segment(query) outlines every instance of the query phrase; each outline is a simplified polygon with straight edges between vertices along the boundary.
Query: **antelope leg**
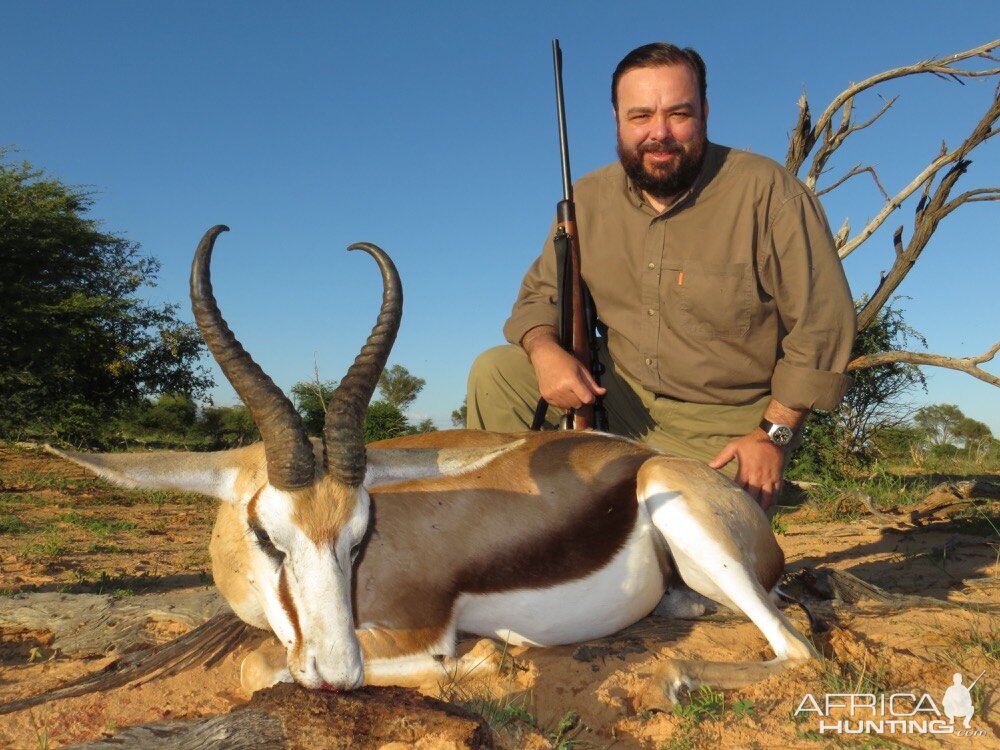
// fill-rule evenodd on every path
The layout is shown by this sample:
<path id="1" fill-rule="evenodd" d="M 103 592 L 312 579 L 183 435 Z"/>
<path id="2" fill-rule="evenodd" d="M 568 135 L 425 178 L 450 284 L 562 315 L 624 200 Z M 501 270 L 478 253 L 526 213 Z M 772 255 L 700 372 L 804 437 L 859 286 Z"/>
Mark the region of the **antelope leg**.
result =
<path id="1" fill-rule="evenodd" d="M 685 468 L 656 456 L 645 463 L 638 474 L 638 495 L 649 511 L 651 519 L 665 541 L 682 581 L 697 593 L 745 615 L 761 630 L 777 657 L 769 662 L 735 663 L 670 660 L 662 664 L 640 701 L 654 708 L 659 700 L 675 703 L 680 687 L 692 689 L 704 684 L 716 687 L 740 687 L 776 674 L 790 666 L 817 656 L 813 646 L 776 607 L 767 591 L 776 582 L 783 567 L 783 556 L 765 515 L 751 498 L 728 480 L 695 461 Z"/>

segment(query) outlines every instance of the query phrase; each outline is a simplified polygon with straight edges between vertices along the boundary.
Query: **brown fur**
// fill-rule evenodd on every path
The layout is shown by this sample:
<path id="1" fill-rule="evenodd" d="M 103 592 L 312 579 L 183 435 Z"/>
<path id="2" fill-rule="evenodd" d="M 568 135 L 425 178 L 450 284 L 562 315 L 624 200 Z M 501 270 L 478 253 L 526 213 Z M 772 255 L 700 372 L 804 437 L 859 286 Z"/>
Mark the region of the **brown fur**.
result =
<path id="1" fill-rule="evenodd" d="M 411 654 L 423 652 L 439 642 L 443 634 L 443 629 L 436 627 L 417 629 L 398 629 L 394 630 L 380 629 L 368 629 L 356 631 L 365 659 L 394 658 L 402 654 Z"/>
<path id="2" fill-rule="evenodd" d="M 356 620 L 403 631 L 431 629 L 440 634 L 451 620 L 454 601 L 459 593 L 483 594 L 519 588 L 541 588 L 579 579 L 599 569 L 621 549 L 634 527 L 637 512 L 635 477 L 639 466 L 653 454 L 648 448 L 580 433 L 538 433 L 527 436 L 525 444 L 481 469 L 457 476 L 408 481 L 372 490 L 373 518 L 369 541 L 359 559 L 354 578 Z"/>
<path id="3" fill-rule="evenodd" d="M 354 513 L 358 499 L 358 489 L 344 486 L 327 477 L 325 477 L 312 487 L 294 493 L 292 519 L 316 545 L 330 544 L 339 534 L 341 530 Z"/>
<path id="4" fill-rule="evenodd" d="M 477 430 L 441 430 L 405 436 L 368 443 L 367 448 L 478 448 L 500 446 L 520 437 L 506 433 L 500 433 Z"/>

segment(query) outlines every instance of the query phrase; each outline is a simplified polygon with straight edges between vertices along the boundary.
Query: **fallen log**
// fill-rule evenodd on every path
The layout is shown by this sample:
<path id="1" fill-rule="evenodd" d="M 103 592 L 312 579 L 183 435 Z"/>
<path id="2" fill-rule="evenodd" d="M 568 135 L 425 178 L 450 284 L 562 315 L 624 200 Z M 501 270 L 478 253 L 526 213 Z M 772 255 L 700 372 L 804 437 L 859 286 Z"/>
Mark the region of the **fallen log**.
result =
<path id="1" fill-rule="evenodd" d="M 174 675 L 193 666 L 209 668 L 230 653 L 240 644 L 263 639 L 266 634 L 249 626 L 231 612 L 225 612 L 166 644 L 128 653 L 113 661 L 97 672 L 84 676 L 45 693 L 0 704 L 0 715 L 14 712 L 52 701 L 113 689 L 131 684 L 141 684 L 157 678 Z"/>
<path id="2" fill-rule="evenodd" d="M 19 594 L 0 598 L 0 629 L 51 633 L 51 637 L 45 645 L 63 655 L 78 658 L 105 656 L 112 652 L 119 655 L 155 646 L 158 640 L 155 633 L 155 624 L 160 623 L 192 628 L 219 614 L 229 611 L 228 605 L 214 588 L 195 591 L 173 592 L 124 597 L 96 594 L 72 594 L 52 592 Z"/>
<path id="3" fill-rule="evenodd" d="M 1000 606 L 991 602 L 956 602 L 930 597 L 894 593 L 881 588 L 848 572 L 824 567 L 804 568 L 788 576 L 782 583 L 781 588 L 803 604 L 827 603 L 858 609 L 892 611 L 914 607 L 947 609 L 954 608 L 982 612 L 1000 612 Z"/>
<path id="4" fill-rule="evenodd" d="M 375 750 L 386 747 L 447 748 L 457 750 L 488 750 L 494 747 L 493 734 L 484 718 L 454 705 L 402 688 L 363 688 L 349 693 L 306 690 L 294 684 L 282 684 L 255 693 L 249 703 L 236 708 L 228 715 L 184 722 L 173 722 L 129 728 L 108 739 L 73 746 L 73 750 L 106 750 L 113 748 L 132 750 L 212 750 L 220 747 L 250 750 L 311 750 L 316 747 L 337 750 Z"/>

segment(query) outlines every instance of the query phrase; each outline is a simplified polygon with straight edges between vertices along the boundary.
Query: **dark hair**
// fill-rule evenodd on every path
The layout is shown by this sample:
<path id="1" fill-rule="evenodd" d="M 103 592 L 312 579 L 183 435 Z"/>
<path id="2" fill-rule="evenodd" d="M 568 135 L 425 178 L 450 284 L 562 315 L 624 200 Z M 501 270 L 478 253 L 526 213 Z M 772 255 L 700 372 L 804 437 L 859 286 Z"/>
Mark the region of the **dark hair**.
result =
<path id="1" fill-rule="evenodd" d="M 698 84 L 702 103 L 706 102 L 707 86 L 707 77 L 705 63 L 699 54 L 691 48 L 680 48 L 670 43 L 654 42 L 637 48 L 630 52 L 620 61 L 613 74 L 611 91 L 613 107 L 617 111 L 618 102 L 617 95 L 617 86 L 622 75 L 631 69 L 657 67 L 681 64 L 687 65 L 695 74 Z"/>

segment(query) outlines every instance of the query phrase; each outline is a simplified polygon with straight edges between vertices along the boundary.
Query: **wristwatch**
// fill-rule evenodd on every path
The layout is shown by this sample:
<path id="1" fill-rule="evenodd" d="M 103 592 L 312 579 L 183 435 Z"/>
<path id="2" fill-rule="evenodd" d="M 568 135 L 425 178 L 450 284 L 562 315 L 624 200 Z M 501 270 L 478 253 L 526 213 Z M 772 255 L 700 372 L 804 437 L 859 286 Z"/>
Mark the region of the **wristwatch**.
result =
<path id="1" fill-rule="evenodd" d="M 759 426 L 768 436 L 772 443 L 781 447 L 787 446 L 791 441 L 795 431 L 788 425 L 773 423 L 766 419 L 762 419 Z"/>

